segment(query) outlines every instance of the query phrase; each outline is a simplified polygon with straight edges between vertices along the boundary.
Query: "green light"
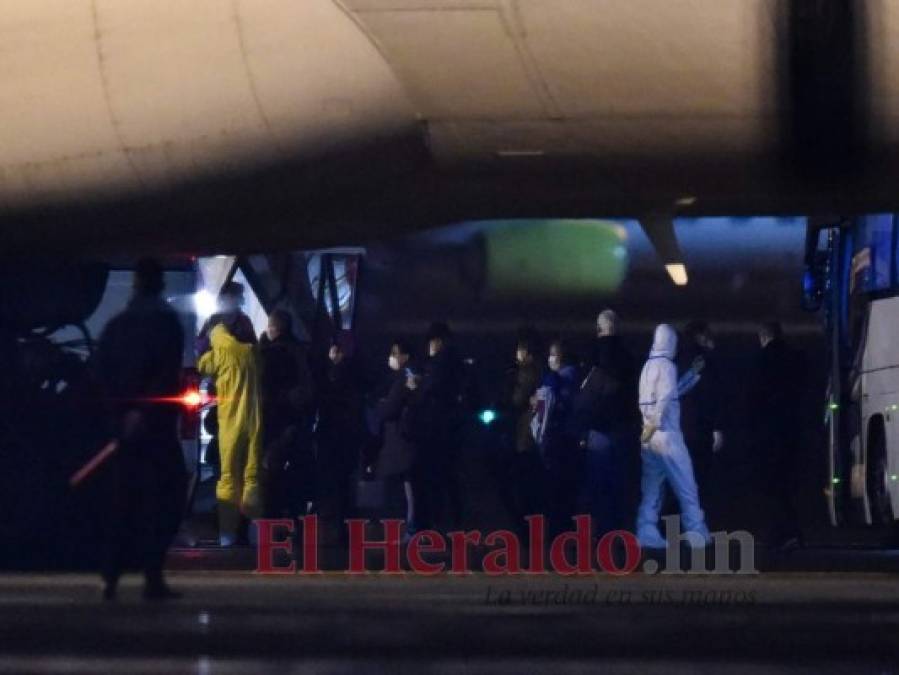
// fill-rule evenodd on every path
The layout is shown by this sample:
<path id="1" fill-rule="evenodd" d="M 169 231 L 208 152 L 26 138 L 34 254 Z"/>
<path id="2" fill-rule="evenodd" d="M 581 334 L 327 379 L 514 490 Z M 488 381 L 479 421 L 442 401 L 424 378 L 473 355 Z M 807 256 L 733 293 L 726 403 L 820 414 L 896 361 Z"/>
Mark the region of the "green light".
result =
<path id="1" fill-rule="evenodd" d="M 492 221 L 484 231 L 485 251 L 485 268 L 484 291 L 491 296 L 520 296 L 567 297 L 576 296 L 594 298 L 599 293 L 614 293 L 624 280 L 628 267 L 627 234 L 621 226 L 610 221 L 586 219 L 524 219 Z"/>
<path id="2" fill-rule="evenodd" d="M 889 408 L 889 410 L 894 411 L 895 411 L 899 410 L 899 405 L 895 404 L 892 404 Z"/>
<path id="3" fill-rule="evenodd" d="M 837 403 L 833 403 L 833 402 L 829 404 L 828 408 L 831 410 L 836 410 L 839 408 L 839 404 Z"/>
<path id="4" fill-rule="evenodd" d="M 488 426 L 496 420 L 497 416 L 496 410 L 487 409 L 480 412 L 478 416 L 481 422 L 486 426 Z"/>
<path id="5" fill-rule="evenodd" d="M 894 474 L 890 476 L 890 480 L 892 481 L 896 481 L 899 480 L 899 476 L 898 476 Z"/>
<path id="6" fill-rule="evenodd" d="M 835 484 L 839 484 L 840 482 L 840 478 L 834 477 L 832 479 L 832 483 Z"/>

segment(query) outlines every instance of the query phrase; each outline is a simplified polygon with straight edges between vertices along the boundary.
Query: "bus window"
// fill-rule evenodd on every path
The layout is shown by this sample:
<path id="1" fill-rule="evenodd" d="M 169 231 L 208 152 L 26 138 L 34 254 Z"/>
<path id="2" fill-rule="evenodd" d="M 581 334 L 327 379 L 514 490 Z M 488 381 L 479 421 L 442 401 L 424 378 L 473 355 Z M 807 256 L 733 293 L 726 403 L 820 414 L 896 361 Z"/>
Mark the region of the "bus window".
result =
<path id="1" fill-rule="evenodd" d="M 894 250 L 893 214 L 874 214 L 859 218 L 856 223 L 856 233 L 852 263 L 852 290 L 865 293 L 886 290 L 891 287 Z"/>
<path id="2" fill-rule="evenodd" d="M 894 216 L 894 226 L 892 246 L 893 252 L 893 280 L 892 287 L 895 289 L 899 289 L 899 217 Z"/>

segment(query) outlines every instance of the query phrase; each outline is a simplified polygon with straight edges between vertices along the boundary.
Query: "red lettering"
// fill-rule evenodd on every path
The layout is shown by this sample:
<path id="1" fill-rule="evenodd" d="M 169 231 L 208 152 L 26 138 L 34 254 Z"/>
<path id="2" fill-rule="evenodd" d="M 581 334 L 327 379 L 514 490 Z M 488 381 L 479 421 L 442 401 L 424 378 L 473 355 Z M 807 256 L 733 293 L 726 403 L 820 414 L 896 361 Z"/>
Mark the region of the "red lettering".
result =
<path id="1" fill-rule="evenodd" d="M 528 523 L 529 539 L 529 569 L 526 571 L 531 574 L 544 574 L 548 573 L 546 568 L 545 559 L 545 517 L 541 514 L 527 516 L 525 519 Z"/>
<path id="2" fill-rule="evenodd" d="M 298 519 L 303 527 L 303 563 L 302 574 L 315 574 L 321 572 L 318 563 L 318 516 L 314 514 L 310 515 L 304 516 Z"/>
<path id="3" fill-rule="evenodd" d="M 631 532 L 624 530 L 616 530 L 607 533 L 602 537 L 597 546 L 596 553 L 601 569 L 607 573 L 618 576 L 630 574 L 636 570 L 640 561 L 640 547 L 637 537 Z M 623 566 L 619 568 L 616 564 L 613 555 L 613 547 L 615 539 L 621 539 L 625 548 L 625 561 Z"/>
<path id="4" fill-rule="evenodd" d="M 550 558 L 553 569 L 559 574 L 563 575 L 584 574 L 589 574 L 593 572 L 590 556 L 591 550 L 590 540 L 591 534 L 591 517 L 587 515 L 579 515 L 573 518 L 576 524 L 576 531 L 560 533 L 552 542 L 550 553 Z M 577 565 L 572 565 L 566 557 L 565 547 L 570 540 L 575 543 Z"/>
<path id="5" fill-rule="evenodd" d="M 294 531 L 294 521 L 290 519 L 259 519 L 254 521 L 258 533 L 257 548 L 257 564 L 256 573 L 265 574 L 295 574 L 297 565 L 293 559 L 293 543 L 291 535 Z M 284 550 L 291 556 L 291 562 L 286 566 L 274 566 L 274 550 Z M 285 540 L 275 541 L 274 536 L 275 529 L 284 527 L 288 536 Z"/>
<path id="6" fill-rule="evenodd" d="M 494 546 L 500 539 L 502 544 L 501 548 L 491 551 L 484 557 L 482 565 L 485 573 L 489 575 L 516 574 L 521 574 L 520 557 L 520 543 L 516 534 L 508 530 L 498 530 L 487 535 L 484 542 L 488 546 Z"/>
<path id="7" fill-rule="evenodd" d="M 478 531 L 455 531 L 448 533 L 451 542 L 452 550 L 452 560 L 450 573 L 456 575 L 462 575 L 471 574 L 468 555 L 468 543 L 476 546 L 480 544 L 482 534 Z"/>
<path id="8" fill-rule="evenodd" d="M 386 535 L 384 540 L 369 541 L 365 539 L 365 526 L 368 521 L 364 519 L 349 519 L 346 521 L 349 531 L 349 574 L 363 574 L 367 572 L 365 565 L 365 551 L 381 549 L 385 554 L 385 566 L 383 571 L 389 574 L 397 574 L 402 573 L 400 562 L 400 529 L 403 521 L 398 519 L 387 519 L 382 521 Z"/>
<path id="9" fill-rule="evenodd" d="M 442 553 L 446 551 L 446 542 L 444 538 L 439 532 L 432 530 L 424 530 L 414 534 L 409 540 L 407 548 L 407 558 L 412 571 L 418 574 L 427 575 L 439 574 L 445 570 L 445 563 L 429 563 L 422 558 L 422 553 Z"/>

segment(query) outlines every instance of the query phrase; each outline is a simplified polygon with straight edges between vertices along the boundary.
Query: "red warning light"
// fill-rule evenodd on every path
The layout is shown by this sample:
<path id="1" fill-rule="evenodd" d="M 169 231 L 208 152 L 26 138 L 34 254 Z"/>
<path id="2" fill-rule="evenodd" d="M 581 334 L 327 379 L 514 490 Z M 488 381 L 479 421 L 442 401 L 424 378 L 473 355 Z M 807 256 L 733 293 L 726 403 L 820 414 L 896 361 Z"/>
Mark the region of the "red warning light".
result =
<path id="1" fill-rule="evenodd" d="M 188 408 L 193 409 L 201 407 L 204 403 L 204 396 L 198 389 L 189 389 L 182 394 L 180 401 L 182 405 Z"/>

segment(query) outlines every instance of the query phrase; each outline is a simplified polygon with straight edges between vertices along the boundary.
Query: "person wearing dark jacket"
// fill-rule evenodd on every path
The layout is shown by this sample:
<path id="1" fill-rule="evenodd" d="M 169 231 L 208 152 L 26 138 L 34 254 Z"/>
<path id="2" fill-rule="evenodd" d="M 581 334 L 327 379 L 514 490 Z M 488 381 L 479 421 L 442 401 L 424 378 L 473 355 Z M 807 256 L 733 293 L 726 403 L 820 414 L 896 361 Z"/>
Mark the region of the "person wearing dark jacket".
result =
<path id="1" fill-rule="evenodd" d="M 380 428 L 382 443 L 377 460 L 376 475 L 379 480 L 398 478 L 402 481 L 406 503 L 406 535 L 412 535 L 417 529 L 415 510 L 416 485 L 413 479 L 413 468 L 416 458 L 416 445 L 407 426 L 411 408 L 414 387 L 414 376 L 407 369 L 411 356 L 411 351 L 407 343 L 402 340 L 394 340 L 388 360 L 388 365 L 391 372 L 390 384 L 385 396 L 378 401 L 375 412 L 377 423 Z"/>
<path id="2" fill-rule="evenodd" d="M 624 466 L 628 450 L 639 433 L 639 423 L 632 402 L 636 397 L 637 376 L 632 356 L 622 344 L 619 334 L 619 318 L 613 310 L 605 309 L 597 316 L 597 336 L 594 342 L 591 366 L 573 400 L 571 419 L 572 434 L 584 452 L 584 466 L 581 496 L 592 517 L 595 534 L 599 535 L 623 527 Z"/>
<path id="3" fill-rule="evenodd" d="M 717 454 L 724 446 L 723 421 L 723 390 L 714 351 L 715 347 L 714 336 L 708 324 L 703 321 L 691 321 L 684 328 L 681 348 L 678 355 L 678 372 L 681 376 L 691 369 L 696 373 L 692 385 L 680 390 L 681 426 L 686 444 L 689 449 L 698 486 L 712 512 L 710 518 L 713 522 L 719 501 L 715 489 L 719 482 L 715 477 Z"/>
<path id="4" fill-rule="evenodd" d="M 545 492 L 545 471 L 531 427 L 535 413 L 536 393 L 542 378 L 542 369 L 539 356 L 537 335 L 525 330 L 516 342 L 515 367 L 511 374 L 512 379 L 506 407 L 510 418 L 511 451 L 506 458 L 507 466 L 498 469 L 500 495 L 513 521 L 513 526 L 524 535 L 527 531 L 525 517 L 544 512 L 546 507 Z"/>
<path id="5" fill-rule="evenodd" d="M 316 432 L 318 442 L 317 473 L 317 484 L 319 496 L 323 495 L 325 491 L 336 496 L 336 521 L 340 526 L 341 532 L 346 532 L 341 523 L 349 514 L 353 502 L 351 478 L 359 463 L 365 439 L 364 400 L 363 382 L 354 362 L 345 352 L 340 340 L 335 340 L 329 349 L 327 362 L 318 389 L 318 417 Z"/>
<path id="6" fill-rule="evenodd" d="M 521 337 L 516 346 L 516 365 L 514 373 L 514 381 L 510 398 L 511 409 L 515 423 L 515 452 L 519 454 L 534 454 L 537 450 L 536 441 L 531 430 L 531 425 L 534 415 L 534 397 L 542 379 L 542 369 L 539 362 L 536 339 L 528 337 Z"/>
<path id="7" fill-rule="evenodd" d="M 412 382 L 417 391 L 417 428 L 427 429 L 427 438 L 419 446 L 417 466 L 423 493 L 417 503 L 418 518 L 422 527 L 432 527 L 440 518 L 446 504 L 449 524 L 456 526 L 462 521 L 462 498 L 457 468 L 461 411 L 460 405 L 462 364 L 452 344 L 452 334 L 447 324 L 438 322 L 430 327 L 427 337 L 429 355 L 420 383 Z"/>
<path id="8" fill-rule="evenodd" d="M 756 451 L 765 488 L 770 498 L 770 538 L 773 545 L 783 548 L 789 548 L 802 543 L 796 502 L 799 485 L 800 454 L 799 421 L 799 374 L 801 370 L 797 365 L 797 354 L 786 344 L 780 323 L 770 321 L 759 327 L 758 335 L 761 346 L 757 364 L 757 374 L 752 399 L 754 403 L 753 418 L 756 422 Z"/>
<path id="9" fill-rule="evenodd" d="M 293 333 L 291 314 L 285 310 L 277 309 L 270 315 L 267 332 L 261 336 L 259 344 L 262 368 L 261 378 L 262 392 L 263 449 L 262 471 L 264 483 L 265 509 L 267 517 L 296 516 L 305 514 L 310 510 L 314 499 L 314 449 L 312 439 L 312 405 L 314 388 L 306 350 Z"/>
<path id="10" fill-rule="evenodd" d="M 105 583 L 104 598 L 115 599 L 119 579 L 124 570 L 136 563 L 145 575 L 144 597 L 148 599 L 162 599 L 175 596 L 163 579 L 163 564 L 166 552 L 179 527 L 185 508 L 187 475 L 178 434 L 179 408 L 175 402 L 180 393 L 185 334 L 177 316 L 161 297 L 164 286 L 162 269 L 154 260 L 144 259 L 137 264 L 134 279 L 134 295 L 128 307 L 108 324 L 102 334 L 97 355 L 100 375 L 109 404 L 112 437 L 118 441 L 118 449 L 109 459 L 110 494 L 105 531 L 103 576 Z"/>
<path id="11" fill-rule="evenodd" d="M 538 416 L 536 421 L 540 422 L 540 408 L 543 407 L 543 422 L 538 429 L 541 455 L 548 483 L 548 502 L 551 531 L 558 532 L 570 529 L 577 505 L 578 489 L 578 478 L 581 471 L 581 453 L 576 437 L 571 434 L 571 420 L 573 400 L 580 384 L 577 367 L 573 365 L 566 345 L 559 339 L 551 343 L 545 372 L 537 396 Z"/>
<path id="12" fill-rule="evenodd" d="M 590 365 L 595 367 L 605 375 L 605 381 L 593 383 L 595 387 L 602 392 L 602 400 L 593 410 L 592 429 L 605 433 L 624 435 L 638 431 L 640 425 L 639 416 L 633 412 L 632 400 L 636 396 L 638 373 L 633 357 L 624 345 L 619 334 L 619 317 L 612 309 L 605 309 L 598 315 L 596 326 L 597 334 L 593 344 L 593 351 Z"/>

